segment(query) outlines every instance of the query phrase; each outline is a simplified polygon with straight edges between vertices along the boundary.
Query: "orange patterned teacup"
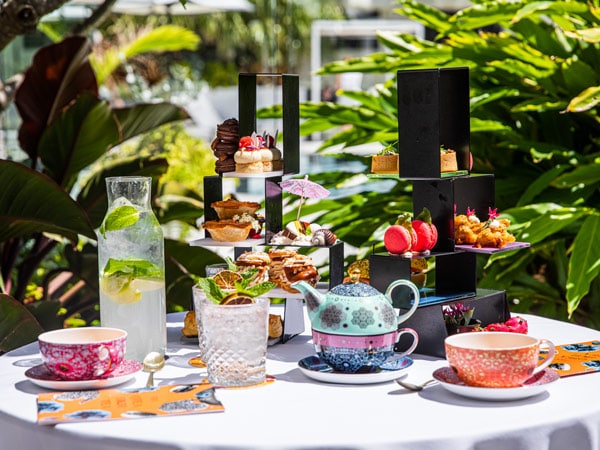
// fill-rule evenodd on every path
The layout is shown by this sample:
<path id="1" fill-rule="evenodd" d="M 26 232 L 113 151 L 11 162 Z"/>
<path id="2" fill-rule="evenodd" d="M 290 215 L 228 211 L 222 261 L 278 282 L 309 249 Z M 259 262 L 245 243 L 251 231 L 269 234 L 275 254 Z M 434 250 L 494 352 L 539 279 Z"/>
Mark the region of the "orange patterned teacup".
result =
<path id="1" fill-rule="evenodd" d="M 551 362 L 555 354 L 555 348 L 552 342 L 546 339 L 538 339 L 524 334 L 505 332 L 477 332 L 452 335 L 446 338 L 445 343 L 446 357 L 452 369 L 460 380 L 466 384 L 472 386 L 502 388 L 520 386 L 528 379 L 546 368 Z M 548 352 L 543 363 L 538 365 L 540 358 L 540 345 L 548 346 Z"/>

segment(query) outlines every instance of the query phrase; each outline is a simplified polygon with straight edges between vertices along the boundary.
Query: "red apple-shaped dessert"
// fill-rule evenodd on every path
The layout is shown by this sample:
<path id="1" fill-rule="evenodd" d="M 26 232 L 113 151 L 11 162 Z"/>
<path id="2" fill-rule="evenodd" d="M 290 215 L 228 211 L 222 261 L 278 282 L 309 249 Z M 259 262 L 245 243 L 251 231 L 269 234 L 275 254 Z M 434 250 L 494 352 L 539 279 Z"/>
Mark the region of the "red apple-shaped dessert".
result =
<path id="1" fill-rule="evenodd" d="M 422 212 L 418 215 L 416 219 L 411 222 L 412 227 L 416 234 L 417 238 L 412 245 L 411 250 L 415 252 L 423 252 L 431 250 L 436 244 L 438 237 L 438 231 L 431 219 L 431 215 L 428 209 L 424 208 Z"/>

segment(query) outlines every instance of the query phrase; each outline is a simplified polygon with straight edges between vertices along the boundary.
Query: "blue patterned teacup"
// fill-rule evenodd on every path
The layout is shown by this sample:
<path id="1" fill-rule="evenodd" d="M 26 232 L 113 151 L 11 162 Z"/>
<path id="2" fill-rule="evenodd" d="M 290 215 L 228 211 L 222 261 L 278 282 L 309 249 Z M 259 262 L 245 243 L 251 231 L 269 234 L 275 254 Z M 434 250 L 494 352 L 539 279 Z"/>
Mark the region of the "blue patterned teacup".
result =
<path id="1" fill-rule="evenodd" d="M 404 328 L 396 331 L 379 335 L 359 336 L 335 335 L 320 332 L 313 329 L 312 332 L 315 349 L 321 360 L 326 363 L 336 371 L 344 373 L 366 373 L 375 372 L 393 356 L 396 360 L 412 353 L 418 344 L 418 335 L 413 329 Z M 409 349 L 400 353 L 394 353 L 394 347 L 402 334 L 409 334 L 413 336 L 413 342 Z"/>

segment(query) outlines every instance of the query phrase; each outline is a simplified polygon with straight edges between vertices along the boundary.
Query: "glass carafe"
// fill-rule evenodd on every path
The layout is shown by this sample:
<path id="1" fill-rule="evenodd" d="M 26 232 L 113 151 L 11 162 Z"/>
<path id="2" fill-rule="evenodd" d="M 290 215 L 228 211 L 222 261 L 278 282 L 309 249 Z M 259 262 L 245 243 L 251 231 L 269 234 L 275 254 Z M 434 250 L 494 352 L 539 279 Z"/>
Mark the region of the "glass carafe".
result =
<path id="1" fill-rule="evenodd" d="M 126 358 L 141 361 L 147 353 L 155 351 L 164 355 L 166 348 L 166 302 L 164 268 L 164 242 L 162 230 L 150 206 L 151 190 L 151 178 L 147 177 L 107 177 L 108 210 L 100 227 L 97 231 L 99 272 L 101 326 L 121 328 L 128 331 Z"/>

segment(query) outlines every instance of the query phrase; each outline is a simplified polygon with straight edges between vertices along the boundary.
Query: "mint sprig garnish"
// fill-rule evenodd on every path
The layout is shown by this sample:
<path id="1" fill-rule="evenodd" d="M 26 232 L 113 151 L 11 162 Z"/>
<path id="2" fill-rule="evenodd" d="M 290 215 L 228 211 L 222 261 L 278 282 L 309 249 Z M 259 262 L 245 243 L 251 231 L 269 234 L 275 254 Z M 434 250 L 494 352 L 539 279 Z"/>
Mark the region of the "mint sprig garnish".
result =
<path id="1" fill-rule="evenodd" d="M 260 283 L 250 286 L 249 285 L 255 278 L 258 268 L 251 268 L 239 273 L 242 278 L 240 282 L 235 282 L 235 292 L 239 294 L 254 298 L 265 294 L 277 286 L 277 284 L 269 281 Z M 197 284 L 204 292 L 208 299 L 217 304 L 221 303 L 223 299 L 232 293 L 220 288 L 212 277 L 193 277 Z"/>
<path id="2" fill-rule="evenodd" d="M 99 229 L 99 231 L 105 239 L 106 235 L 106 232 L 113 231 L 117 231 L 133 225 L 139 220 L 140 212 L 133 206 L 124 205 L 114 209 L 106 216 Z"/>
<path id="3" fill-rule="evenodd" d="M 118 276 L 130 278 L 162 278 L 164 274 L 161 268 L 149 261 L 140 259 L 127 259 L 119 260 L 110 258 L 107 262 L 103 270 L 103 276 L 108 277 Z"/>

